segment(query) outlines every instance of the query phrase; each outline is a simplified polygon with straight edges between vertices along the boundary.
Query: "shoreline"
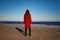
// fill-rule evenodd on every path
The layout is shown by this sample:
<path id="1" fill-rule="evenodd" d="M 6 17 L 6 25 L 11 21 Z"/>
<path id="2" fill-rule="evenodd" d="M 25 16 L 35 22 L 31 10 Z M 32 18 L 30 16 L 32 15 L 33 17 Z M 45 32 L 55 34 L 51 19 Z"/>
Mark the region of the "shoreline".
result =
<path id="1" fill-rule="evenodd" d="M 31 24 L 31 27 L 35 27 L 46 28 L 60 28 L 60 25 L 51 25 L 39 24 Z M 1 23 L 0 25 L 12 26 L 24 26 L 24 24 L 7 24 Z"/>
<path id="2" fill-rule="evenodd" d="M 60 40 L 60 28 L 46 28 L 34 27 L 31 28 L 31 37 L 28 36 L 30 35 L 25 36 L 20 32 L 23 31 L 23 33 L 25 28 L 22 26 L 15 26 L 3 25 L 4 24 L 0 25 L 0 40 Z M 16 28 L 16 27 L 19 29 L 18 31 Z M 20 30 L 20 31 L 19 32 L 19 30 Z"/>

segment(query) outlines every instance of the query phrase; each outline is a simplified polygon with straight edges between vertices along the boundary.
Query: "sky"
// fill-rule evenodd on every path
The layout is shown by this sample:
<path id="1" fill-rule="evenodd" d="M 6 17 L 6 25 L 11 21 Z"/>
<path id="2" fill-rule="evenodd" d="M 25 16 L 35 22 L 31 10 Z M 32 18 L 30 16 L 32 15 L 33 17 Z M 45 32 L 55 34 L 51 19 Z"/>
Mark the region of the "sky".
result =
<path id="1" fill-rule="evenodd" d="M 32 21 L 60 21 L 60 1 L 58 0 L 0 0 L 0 21 L 24 21 L 24 15 L 26 10 L 28 9 L 29 10 L 31 15 Z"/>

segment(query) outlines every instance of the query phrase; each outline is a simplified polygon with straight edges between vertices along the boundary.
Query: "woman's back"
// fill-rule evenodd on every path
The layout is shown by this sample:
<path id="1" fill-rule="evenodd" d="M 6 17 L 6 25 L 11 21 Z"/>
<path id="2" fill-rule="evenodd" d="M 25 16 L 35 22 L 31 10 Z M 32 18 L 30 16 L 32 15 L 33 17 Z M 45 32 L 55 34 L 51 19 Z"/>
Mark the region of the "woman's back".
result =
<path id="1" fill-rule="evenodd" d="M 30 24 L 31 22 L 31 15 L 30 14 L 28 15 L 24 15 L 24 17 L 25 23 L 26 23 Z"/>

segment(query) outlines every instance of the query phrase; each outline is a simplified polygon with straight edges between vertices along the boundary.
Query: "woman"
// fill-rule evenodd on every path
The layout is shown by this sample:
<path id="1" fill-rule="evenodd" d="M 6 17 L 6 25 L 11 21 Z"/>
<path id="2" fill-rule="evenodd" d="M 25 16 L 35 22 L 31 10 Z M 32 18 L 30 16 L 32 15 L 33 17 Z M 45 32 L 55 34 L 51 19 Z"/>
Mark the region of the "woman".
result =
<path id="1" fill-rule="evenodd" d="M 29 36 L 31 36 L 31 23 L 32 23 L 31 19 L 31 15 L 29 11 L 30 10 L 26 10 L 25 15 L 24 13 L 24 18 L 25 30 L 25 37 L 27 34 L 27 27 L 29 30 Z"/>

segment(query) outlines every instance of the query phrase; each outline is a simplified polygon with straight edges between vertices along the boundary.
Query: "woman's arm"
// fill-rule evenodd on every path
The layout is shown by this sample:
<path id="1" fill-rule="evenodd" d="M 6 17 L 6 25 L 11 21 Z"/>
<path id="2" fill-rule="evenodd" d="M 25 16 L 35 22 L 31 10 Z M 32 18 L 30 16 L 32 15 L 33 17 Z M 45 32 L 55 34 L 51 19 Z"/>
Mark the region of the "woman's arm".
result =
<path id="1" fill-rule="evenodd" d="M 30 16 L 30 23 L 32 23 L 31 13 Z"/>

